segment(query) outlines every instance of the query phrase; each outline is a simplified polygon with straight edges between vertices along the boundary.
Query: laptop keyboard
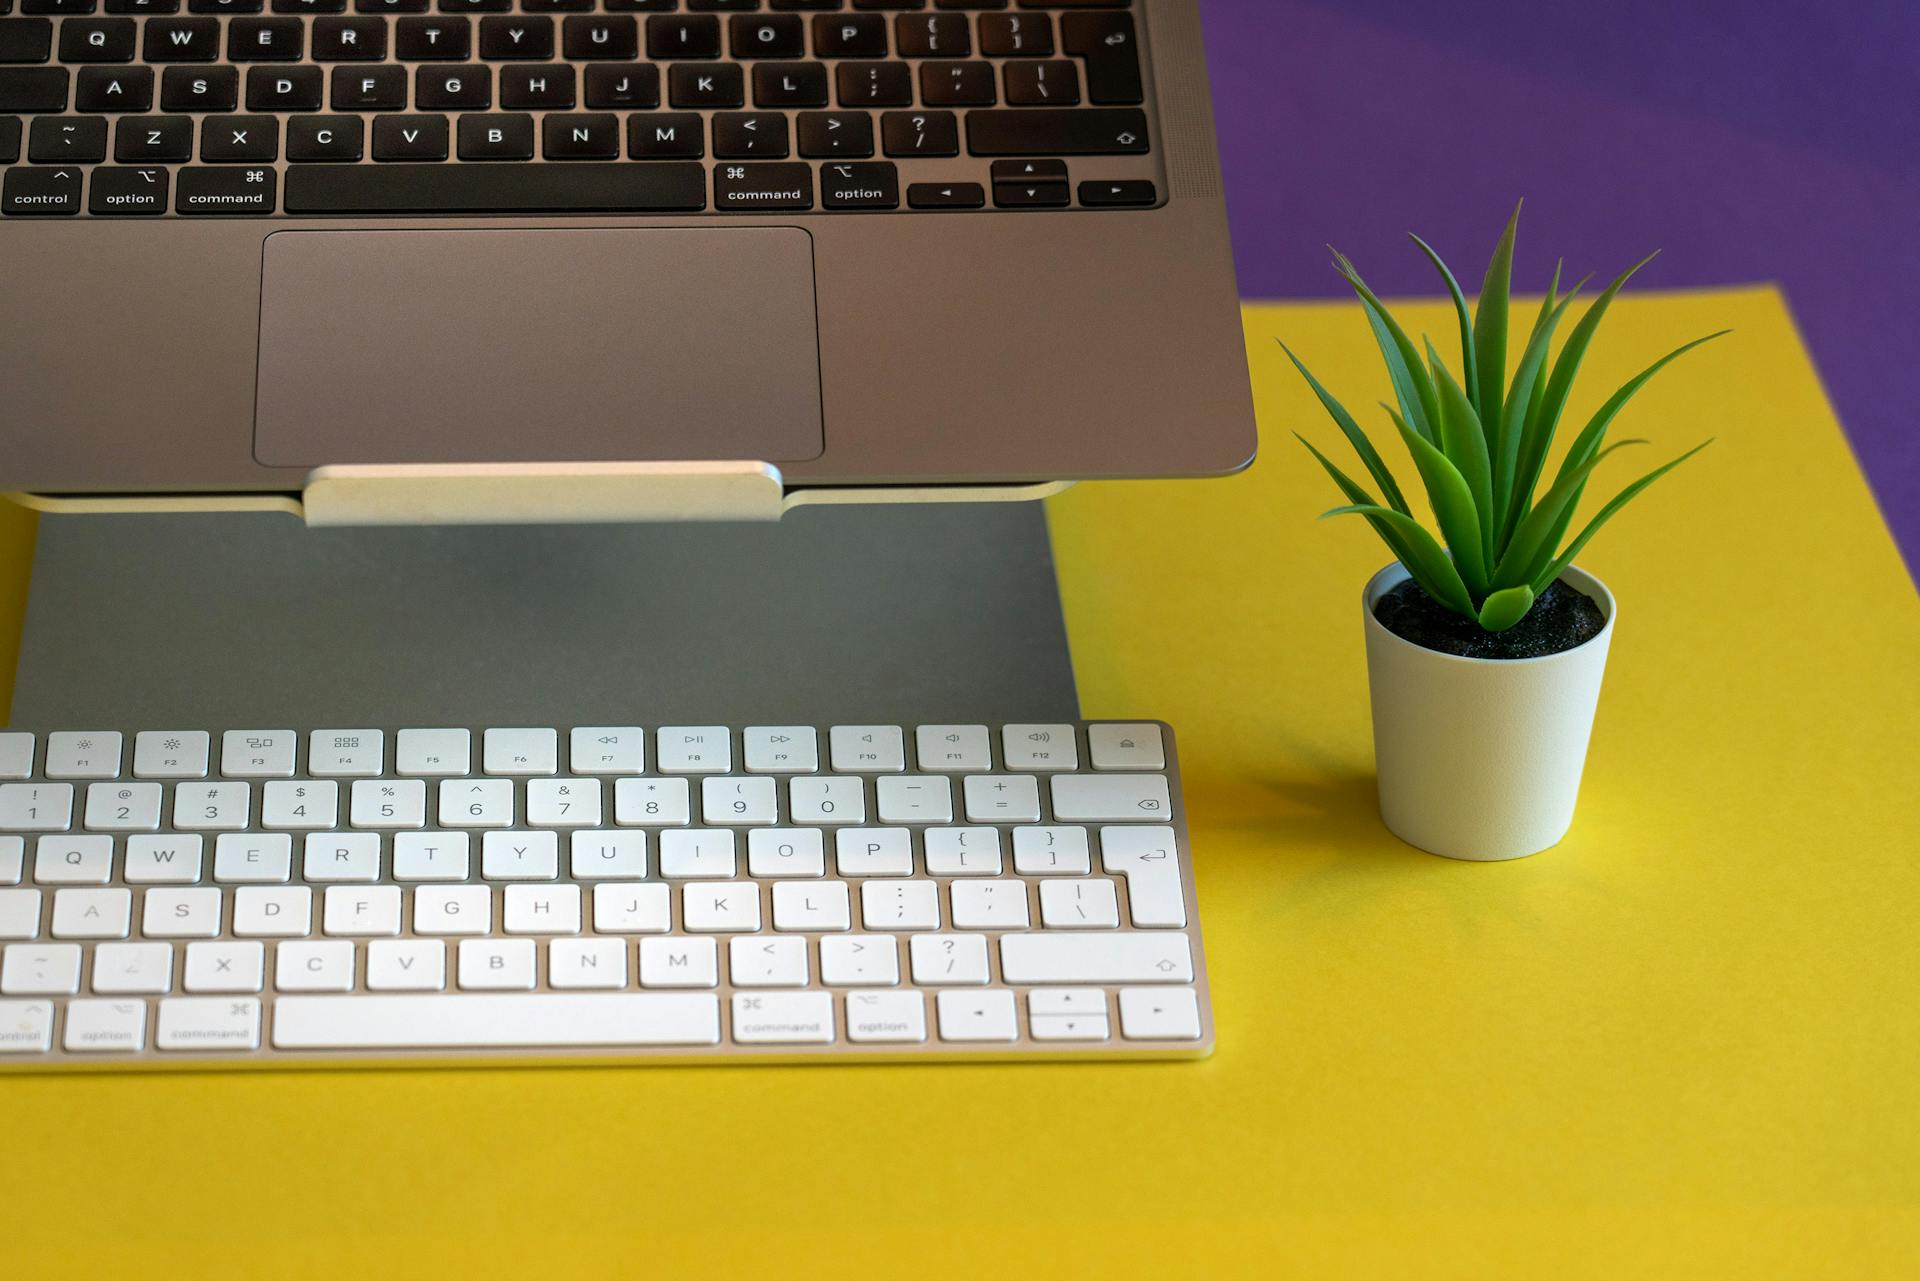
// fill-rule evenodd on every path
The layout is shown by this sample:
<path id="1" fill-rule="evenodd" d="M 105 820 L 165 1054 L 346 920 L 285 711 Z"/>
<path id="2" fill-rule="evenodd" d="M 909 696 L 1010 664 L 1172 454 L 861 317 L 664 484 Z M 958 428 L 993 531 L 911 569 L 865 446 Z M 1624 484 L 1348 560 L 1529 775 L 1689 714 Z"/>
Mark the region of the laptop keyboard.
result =
<path id="1" fill-rule="evenodd" d="M 1144 208 L 1158 204 L 1164 184 L 1153 154 L 1139 20 L 1128 0 L 0 0 L 0 217 L 853 212 Z"/>
<path id="2" fill-rule="evenodd" d="M 583 727 L 0 733 L 0 1066 L 402 1058 L 566 1052 L 627 1057 L 1007 1057 L 1194 1056 L 1210 1046 L 1206 981 L 1173 741 L 1158 723 Z"/>

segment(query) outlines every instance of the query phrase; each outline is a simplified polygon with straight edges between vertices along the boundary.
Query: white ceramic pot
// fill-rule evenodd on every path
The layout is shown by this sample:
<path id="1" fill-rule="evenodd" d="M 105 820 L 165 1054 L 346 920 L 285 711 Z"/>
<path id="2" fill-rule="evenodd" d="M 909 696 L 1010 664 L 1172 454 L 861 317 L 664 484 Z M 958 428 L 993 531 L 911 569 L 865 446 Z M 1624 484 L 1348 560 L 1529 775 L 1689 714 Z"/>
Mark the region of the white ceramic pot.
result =
<path id="1" fill-rule="evenodd" d="M 1450 858 L 1489 861 L 1525 857 L 1556 845 L 1571 826 L 1616 613 L 1614 597 L 1597 579 L 1575 568 L 1562 578 L 1595 600 L 1607 619 L 1600 633 L 1571 651 L 1516 661 L 1466 658 L 1429 650 L 1393 635 L 1373 617 L 1377 600 L 1409 575 L 1396 561 L 1368 582 L 1363 601 L 1380 805 L 1387 828 L 1412 845 Z"/>

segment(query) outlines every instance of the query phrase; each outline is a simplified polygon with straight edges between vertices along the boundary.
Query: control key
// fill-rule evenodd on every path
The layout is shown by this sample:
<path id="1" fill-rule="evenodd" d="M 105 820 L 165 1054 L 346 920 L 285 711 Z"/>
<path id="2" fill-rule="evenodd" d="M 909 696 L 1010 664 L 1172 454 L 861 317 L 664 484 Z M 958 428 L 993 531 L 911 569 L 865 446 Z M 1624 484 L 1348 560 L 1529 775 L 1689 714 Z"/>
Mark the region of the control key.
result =
<path id="1" fill-rule="evenodd" d="M 16 216 L 29 215 L 71 215 L 80 212 L 83 171 L 77 166 L 62 166 L 57 168 L 16 168 L 8 170 L 0 196 L 0 213 Z"/>

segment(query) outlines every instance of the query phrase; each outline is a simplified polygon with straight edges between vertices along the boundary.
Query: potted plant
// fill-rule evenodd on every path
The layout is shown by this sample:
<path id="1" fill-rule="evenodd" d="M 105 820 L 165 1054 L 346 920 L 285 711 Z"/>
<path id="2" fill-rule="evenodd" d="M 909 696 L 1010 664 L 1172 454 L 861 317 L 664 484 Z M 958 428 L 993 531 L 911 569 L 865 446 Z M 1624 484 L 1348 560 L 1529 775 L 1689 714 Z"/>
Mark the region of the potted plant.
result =
<path id="1" fill-rule="evenodd" d="M 1292 352 L 1281 345 L 1356 452 L 1375 489 L 1357 482 L 1302 436 L 1347 500 L 1326 514 L 1365 518 L 1397 559 L 1368 583 L 1362 595 L 1381 811 L 1388 828 L 1412 845 L 1448 857 L 1493 861 L 1534 854 L 1557 843 L 1570 827 L 1616 612 L 1613 595 L 1572 562 L 1599 529 L 1654 481 L 1705 447 L 1704 443 L 1628 484 L 1568 538 L 1590 478 L 1611 452 L 1642 440 L 1608 441 L 1609 428 L 1626 403 L 1669 362 L 1720 334 L 1708 335 L 1668 353 L 1614 392 L 1572 440 L 1552 470 L 1547 464 L 1578 368 L 1613 298 L 1649 258 L 1622 273 L 1592 302 L 1551 360 L 1552 339 L 1585 280 L 1562 294 L 1558 267 L 1510 380 L 1507 376 L 1509 303 L 1517 207 L 1495 249 L 1473 313 L 1446 262 L 1417 235 L 1412 240 L 1438 271 L 1457 312 L 1461 351 L 1457 379 L 1428 339 L 1419 350 L 1348 260 L 1335 250 L 1334 264 L 1361 302 L 1386 364 L 1396 404 L 1383 405 L 1421 480 L 1439 535 L 1422 525 L 1368 434 Z"/>

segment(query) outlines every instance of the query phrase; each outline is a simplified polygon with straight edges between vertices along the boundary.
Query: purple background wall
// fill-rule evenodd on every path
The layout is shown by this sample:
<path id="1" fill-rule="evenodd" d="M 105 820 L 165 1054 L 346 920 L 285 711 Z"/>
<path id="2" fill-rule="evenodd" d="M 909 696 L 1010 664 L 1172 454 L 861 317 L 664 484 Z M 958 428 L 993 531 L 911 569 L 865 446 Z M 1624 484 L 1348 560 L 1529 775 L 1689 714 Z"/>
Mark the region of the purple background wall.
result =
<path id="1" fill-rule="evenodd" d="M 1637 281 L 1652 288 L 1779 282 L 1910 568 L 1920 567 L 1920 336 L 1920 5 L 1908 0 L 1604 0 L 1601 4 L 1538 0 L 1202 0 L 1241 290 L 1250 299 L 1339 295 L 1323 245 L 1334 241 L 1382 292 L 1435 294 L 1438 282 L 1404 236 L 1413 229 L 1435 245 L 1472 289 L 1515 197 L 1525 196 L 1516 285 L 1544 290 L 1555 254 L 1566 254 L 1570 274 L 1610 276 L 1656 247 L 1666 251 Z"/>

